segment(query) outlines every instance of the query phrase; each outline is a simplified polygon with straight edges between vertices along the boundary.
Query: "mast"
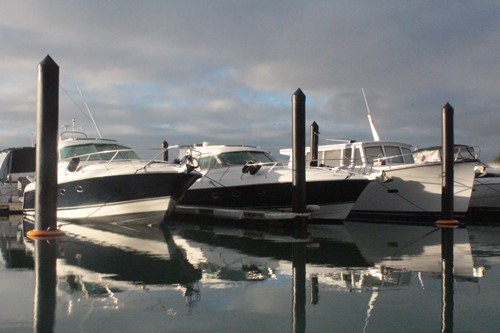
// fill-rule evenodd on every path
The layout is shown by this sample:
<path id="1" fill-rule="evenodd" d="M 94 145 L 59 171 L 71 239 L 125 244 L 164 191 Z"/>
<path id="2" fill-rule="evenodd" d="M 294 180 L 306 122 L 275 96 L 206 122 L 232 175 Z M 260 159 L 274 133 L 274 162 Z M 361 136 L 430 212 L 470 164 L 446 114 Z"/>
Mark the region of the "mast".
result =
<path id="1" fill-rule="evenodd" d="M 374 141 L 380 141 L 380 138 L 376 129 L 374 123 L 372 119 L 370 110 L 365 93 L 363 88 L 362 87 L 362 91 L 364 99 L 368 114 L 368 118 Z"/>
<path id="2" fill-rule="evenodd" d="M 94 126 L 98 134 L 99 138 L 103 138 L 102 137 L 101 133 L 93 116 L 91 111 L 86 102 L 82 92 L 81 91 L 79 87 L 77 87 L 79 92 L 81 96 L 87 111 Z"/>

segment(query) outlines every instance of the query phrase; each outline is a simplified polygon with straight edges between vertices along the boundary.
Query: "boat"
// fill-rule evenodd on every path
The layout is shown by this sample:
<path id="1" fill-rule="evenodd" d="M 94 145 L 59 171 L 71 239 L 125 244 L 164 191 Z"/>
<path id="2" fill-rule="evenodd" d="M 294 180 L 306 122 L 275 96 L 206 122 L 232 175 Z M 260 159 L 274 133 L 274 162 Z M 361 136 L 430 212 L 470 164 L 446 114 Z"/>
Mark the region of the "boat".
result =
<path id="1" fill-rule="evenodd" d="M 389 141 L 355 141 L 351 140 L 342 143 L 318 146 L 318 164 L 345 170 L 349 172 L 369 175 L 375 173 L 379 174 L 376 179 L 367 186 L 354 205 L 348 217 L 350 219 L 394 221 L 395 222 L 435 222 L 441 214 L 442 164 L 440 160 L 422 159 L 416 161 L 412 146 L 405 143 Z M 456 154 L 462 154 L 463 158 L 454 160 L 454 211 L 457 218 L 464 217 L 468 209 L 474 181 L 474 168 L 478 161 L 476 157 L 464 146 L 456 145 Z M 290 156 L 291 161 L 291 149 L 282 149 L 279 153 Z M 306 147 L 307 161 L 311 161 L 311 149 Z"/>
<path id="2" fill-rule="evenodd" d="M 265 219 L 282 218 L 282 214 L 293 216 L 292 207 L 292 187 L 293 173 L 292 168 L 279 162 L 273 155 L 261 148 L 244 145 L 211 145 L 205 142 L 204 144 L 185 147 L 185 151 L 197 161 L 196 170 L 202 175 L 187 191 L 176 207 L 175 212 L 182 214 L 200 214 L 211 215 L 218 218 L 239 219 Z M 306 194 L 308 210 L 311 214 L 311 219 L 332 220 L 343 220 L 349 213 L 354 203 L 370 181 L 368 178 L 344 170 L 332 171 L 328 168 L 318 167 L 307 167 L 306 172 Z"/>
<path id="3" fill-rule="evenodd" d="M 29 183 L 28 177 L 32 177 L 36 174 L 35 163 L 35 156 L 36 154 L 35 147 L 13 147 L 1 150 L 0 153 L 0 204 L 17 204 L 21 206 L 20 198 L 22 198 L 22 194 L 25 186 Z"/>
<path id="4" fill-rule="evenodd" d="M 500 215 L 500 166 L 491 165 L 480 163 L 476 168 L 474 184 L 473 190 L 469 206 L 469 210 L 467 216 L 469 220 L 474 220 L 480 222 L 498 222 L 498 218 Z"/>
<path id="5" fill-rule="evenodd" d="M 136 151 L 113 140 L 101 138 L 89 138 L 85 133 L 72 130 L 61 132 L 58 144 L 59 158 L 57 176 L 58 185 L 57 206 L 57 220 L 79 223 L 113 223 L 154 224 L 161 223 L 165 217 L 171 213 L 177 201 L 184 193 L 200 176 L 185 165 L 180 165 L 156 159 L 144 160 L 139 157 Z M 27 185 L 24 192 L 23 207 L 25 216 L 33 218 L 35 211 L 35 195 L 36 181 Z"/>

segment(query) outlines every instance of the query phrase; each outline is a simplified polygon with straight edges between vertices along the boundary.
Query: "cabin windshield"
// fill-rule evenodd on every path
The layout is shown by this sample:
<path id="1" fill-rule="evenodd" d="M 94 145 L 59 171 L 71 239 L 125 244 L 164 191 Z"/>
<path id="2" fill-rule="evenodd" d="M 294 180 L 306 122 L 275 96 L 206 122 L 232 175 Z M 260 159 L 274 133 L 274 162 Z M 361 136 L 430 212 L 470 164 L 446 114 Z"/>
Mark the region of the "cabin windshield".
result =
<path id="1" fill-rule="evenodd" d="M 270 154 L 265 152 L 257 151 L 237 151 L 235 152 L 228 152 L 215 155 L 204 156 L 200 158 L 199 165 L 201 169 L 210 169 L 227 167 L 234 166 L 244 165 L 248 163 L 278 163 L 277 159 Z"/>
<path id="2" fill-rule="evenodd" d="M 366 163 L 371 164 L 372 164 L 379 159 L 384 157 L 384 154 L 381 146 L 374 146 L 370 147 L 365 147 L 365 151 Z"/>
<path id="3" fill-rule="evenodd" d="M 442 160 L 442 151 L 441 147 L 434 147 L 420 150 L 413 153 L 414 158 L 418 163 L 441 162 Z M 455 145 L 454 148 L 454 160 L 458 161 L 477 160 L 476 153 L 474 147 L 467 146 Z"/>
<path id="4" fill-rule="evenodd" d="M 114 159 L 120 159 L 124 160 L 135 159 L 139 159 L 139 157 L 134 151 L 127 147 L 115 144 L 84 144 L 82 145 L 68 146 L 60 149 L 60 159 L 63 160 L 70 159 L 78 156 L 85 160 L 102 160 L 106 161 L 111 160 L 114 156 Z"/>

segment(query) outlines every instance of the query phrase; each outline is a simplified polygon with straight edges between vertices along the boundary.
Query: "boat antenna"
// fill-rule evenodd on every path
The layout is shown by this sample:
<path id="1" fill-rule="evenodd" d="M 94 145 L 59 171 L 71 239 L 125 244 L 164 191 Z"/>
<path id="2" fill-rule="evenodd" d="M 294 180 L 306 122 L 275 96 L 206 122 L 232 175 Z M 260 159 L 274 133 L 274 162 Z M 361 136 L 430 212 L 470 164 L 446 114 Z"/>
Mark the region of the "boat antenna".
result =
<path id="1" fill-rule="evenodd" d="M 362 87 L 362 91 L 364 99 L 368 114 L 368 118 L 374 141 L 380 141 L 380 138 L 376 129 L 374 123 L 372 119 L 370 110 L 365 93 L 363 88 Z"/>
<path id="2" fill-rule="evenodd" d="M 87 104 L 83 95 L 83 94 L 78 86 L 77 87 L 77 88 L 81 96 L 87 111 L 96 130 L 99 136 L 99 138 L 102 138 L 102 136 L 98 127 L 92 114 L 90 109 Z"/>

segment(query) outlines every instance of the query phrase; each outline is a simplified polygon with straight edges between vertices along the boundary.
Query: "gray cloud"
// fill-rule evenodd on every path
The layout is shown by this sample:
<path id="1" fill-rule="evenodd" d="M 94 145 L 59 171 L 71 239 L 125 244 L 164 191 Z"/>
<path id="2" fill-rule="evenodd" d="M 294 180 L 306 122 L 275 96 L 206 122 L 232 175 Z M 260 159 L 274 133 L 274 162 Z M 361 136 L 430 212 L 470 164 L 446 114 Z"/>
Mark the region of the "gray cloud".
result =
<path id="1" fill-rule="evenodd" d="M 307 122 L 317 121 L 320 126 L 321 139 L 369 139 L 370 135 L 361 88 L 365 89 L 381 137 L 421 146 L 440 144 L 440 109 L 447 101 L 455 107 L 455 142 L 481 146 L 483 160 L 490 160 L 500 154 L 499 113 L 500 6 L 496 1 L 412 2 L 388 1 L 144 1 L 92 1 L 78 2 L 56 1 L 4 1 L 0 13 L 0 46 L 3 60 L 0 66 L 1 107 L 5 120 L 0 135 L 1 147 L 29 143 L 35 128 L 36 80 L 38 63 L 48 54 L 59 64 L 61 75 L 60 124 L 70 124 L 73 117 L 86 129 L 91 130 L 78 89 L 79 87 L 104 133 L 138 146 L 158 146 L 165 138 L 173 144 L 207 141 L 222 143 L 241 143 L 266 146 L 275 153 L 280 148 L 291 145 L 291 95 L 299 86 L 307 96 Z"/>

